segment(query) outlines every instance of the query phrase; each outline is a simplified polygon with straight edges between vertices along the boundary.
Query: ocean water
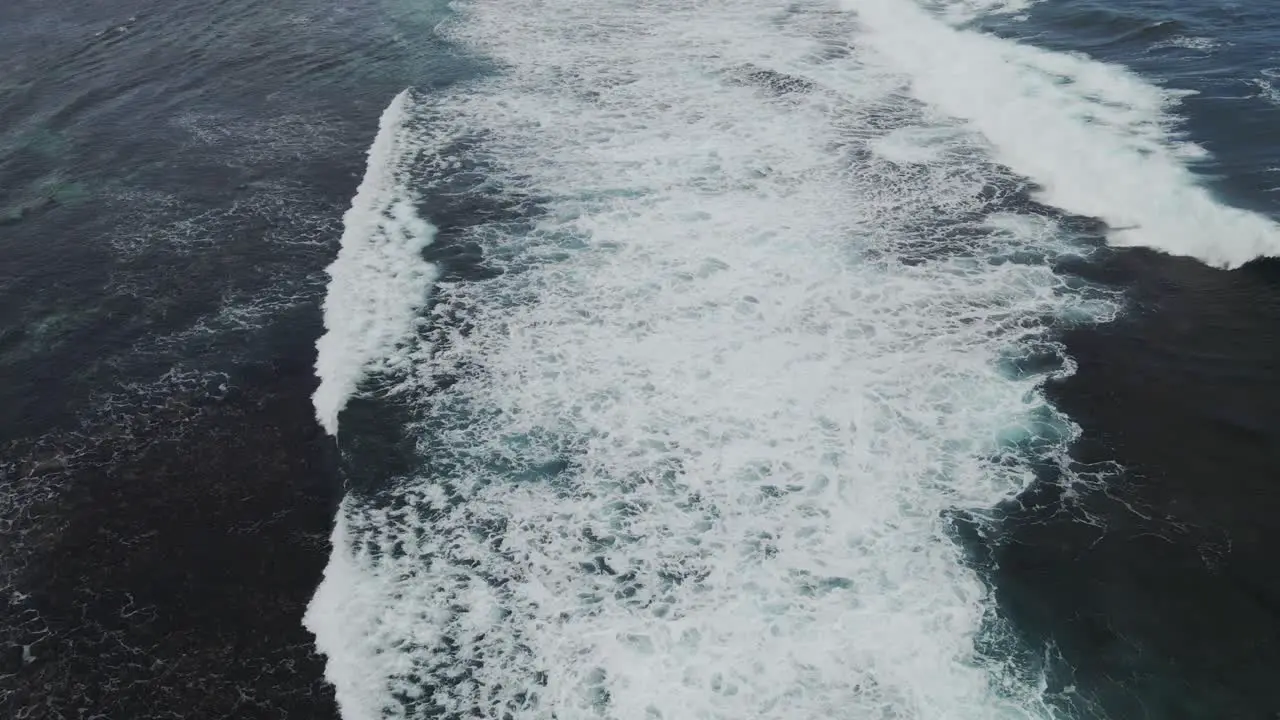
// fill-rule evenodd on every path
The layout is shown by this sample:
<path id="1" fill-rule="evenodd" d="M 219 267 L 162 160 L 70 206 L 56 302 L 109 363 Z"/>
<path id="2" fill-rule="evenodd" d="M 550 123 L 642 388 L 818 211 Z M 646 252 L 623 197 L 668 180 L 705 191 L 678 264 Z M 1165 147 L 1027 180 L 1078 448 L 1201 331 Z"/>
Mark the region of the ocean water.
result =
<path id="1" fill-rule="evenodd" d="M 1279 15 L 1256 4 L 962 0 L 635 2 L 373 0 L 143 4 L 122 0 L 83 7 L 11 2 L 0 12 L 0 530 L 1 707 L 12 717 L 646 718 L 1273 718 L 1280 709 L 1280 579 L 1273 570 L 1280 276 L 1275 173 Z"/>

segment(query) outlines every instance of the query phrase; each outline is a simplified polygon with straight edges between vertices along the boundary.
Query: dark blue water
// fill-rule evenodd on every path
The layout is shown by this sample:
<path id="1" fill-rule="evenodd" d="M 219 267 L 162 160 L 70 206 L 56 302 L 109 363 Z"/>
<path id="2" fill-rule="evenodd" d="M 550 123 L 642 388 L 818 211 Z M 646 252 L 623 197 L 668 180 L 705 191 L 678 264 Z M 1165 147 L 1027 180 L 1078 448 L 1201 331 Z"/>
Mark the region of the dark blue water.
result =
<path id="1" fill-rule="evenodd" d="M 1280 405 L 1280 261 L 1261 259 L 1231 273 L 1213 270 L 1191 260 L 1126 249 L 1080 269 L 1085 275 L 1125 290 L 1132 306 L 1115 324 L 1067 333 L 1064 340 L 1080 371 L 1050 391 L 1054 399 L 1086 432 L 1074 453 L 1082 462 L 1116 462 L 1124 467 L 1100 490 L 1070 503 L 1047 481 L 1009 510 L 1003 533 L 988 545 L 1003 607 L 1035 644 L 1048 644 L 1057 685 L 1076 688 L 1064 704 L 1080 716 L 1128 718 L 1271 718 L 1280 712 L 1280 575 L 1274 562 L 1280 545 L 1280 429 L 1275 422 Z M 1125 65 L 1166 87 L 1196 90 L 1180 107 L 1186 135 L 1212 152 L 1215 159 L 1196 168 L 1220 196 L 1236 205 L 1280 216 L 1280 99 L 1272 85 L 1280 59 L 1280 11 L 1261 2 L 1146 2 L 1044 2 L 1021 22 L 992 24 L 992 31 L 1055 50 L 1083 52 L 1099 60 Z"/>
<path id="2" fill-rule="evenodd" d="M 0 710 L 6 717 L 335 717 L 336 707 L 300 618 L 328 556 L 327 535 L 342 485 L 339 454 L 315 424 L 309 398 L 324 279 L 381 110 L 406 85 L 424 92 L 469 76 L 475 67 L 434 37 L 432 15 L 409 3 L 304 0 L 147 3 L 129 0 L 53 4 L 11 0 L 0 7 L 0 448 Z M 1061 336 L 1080 370 L 1050 389 L 1054 402 L 1083 427 L 1074 462 L 1099 469 L 1104 484 L 1078 497 L 1064 498 L 1051 467 L 1019 502 L 1001 509 L 998 531 L 971 538 L 974 561 L 988 571 L 1004 614 L 1048 673 L 1051 692 L 1067 716 L 1122 718 L 1274 718 L 1280 710 L 1280 573 L 1275 572 L 1280 494 L 1280 264 L 1263 259 L 1230 273 L 1142 249 L 1105 251 L 1069 270 L 1126 292 L 1130 307 L 1117 322 Z M 986 22 L 990 32 L 1127 66 L 1158 83 L 1200 91 L 1183 102 L 1184 131 L 1215 156 L 1196 168 L 1227 202 L 1280 216 L 1280 10 L 1261 3 L 1044 1 L 1021 19 Z M 444 234 L 483 208 L 459 207 L 434 220 Z M 468 267 L 467 250 L 443 243 L 434 252 L 458 254 Z"/>
<path id="3" fill-rule="evenodd" d="M 332 446 L 314 423 L 310 397 L 324 279 L 379 111 L 407 83 L 448 83 L 454 67 L 410 6 L 400 10 L 373 2 L 41 3 L 18 0 L 0 5 L 0 448 L 0 715 L 7 717 L 335 717 L 336 709 L 300 617 L 328 556 L 327 535 L 341 488 Z"/>

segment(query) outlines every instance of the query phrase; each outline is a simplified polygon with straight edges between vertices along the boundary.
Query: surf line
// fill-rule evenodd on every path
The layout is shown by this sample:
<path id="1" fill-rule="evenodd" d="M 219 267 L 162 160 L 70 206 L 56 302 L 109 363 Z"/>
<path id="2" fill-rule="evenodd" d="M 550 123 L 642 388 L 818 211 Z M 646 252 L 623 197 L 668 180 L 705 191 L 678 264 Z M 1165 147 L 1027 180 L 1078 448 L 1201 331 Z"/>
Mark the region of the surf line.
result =
<path id="1" fill-rule="evenodd" d="M 317 341 L 316 373 L 321 383 L 312 396 L 317 419 L 329 435 L 336 436 L 341 412 L 369 371 L 401 365 L 416 321 L 439 274 L 436 266 L 422 258 L 422 251 L 435 240 L 436 228 L 417 214 L 418 198 L 411 185 L 411 169 L 421 147 L 411 124 L 417 107 L 411 89 L 402 90 L 381 114 L 377 136 L 369 149 L 365 175 L 345 216 L 339 254 L 326 270 L 330 278 L 323 306 L 324 333 Z"/>

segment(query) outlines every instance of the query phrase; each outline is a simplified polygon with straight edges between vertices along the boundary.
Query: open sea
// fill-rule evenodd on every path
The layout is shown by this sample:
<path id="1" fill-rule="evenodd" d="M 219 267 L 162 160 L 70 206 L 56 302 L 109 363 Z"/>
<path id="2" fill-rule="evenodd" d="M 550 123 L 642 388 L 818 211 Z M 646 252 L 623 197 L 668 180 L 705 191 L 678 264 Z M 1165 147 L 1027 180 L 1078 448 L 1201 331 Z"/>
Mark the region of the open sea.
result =
<path id="1" fill-rule="evenodd" d="M 1223 0 L 170 0 L 0 2 L 0 716 L 24 720 L 268 719 L 719 720 L 1274 720 L 1280 717 L 1280 45 L 1280 4 Z"/>

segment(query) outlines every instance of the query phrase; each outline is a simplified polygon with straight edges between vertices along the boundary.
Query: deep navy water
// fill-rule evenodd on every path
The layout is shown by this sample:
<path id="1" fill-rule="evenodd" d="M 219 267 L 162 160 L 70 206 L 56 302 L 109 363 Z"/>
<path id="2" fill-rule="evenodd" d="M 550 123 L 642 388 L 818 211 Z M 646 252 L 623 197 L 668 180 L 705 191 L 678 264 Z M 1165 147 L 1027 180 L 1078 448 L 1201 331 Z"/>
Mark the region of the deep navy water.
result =
<path id="1" fill-rule="evenodd" d="M 1005 606 L 1030 633 L 1055 641 L 1063 655 L 1063 682 L 1094 689 L 1096 707 L 1111 717 L 1272 717 L 1280 708 L 1280 692 L 1273 680 L 1280 657 L 1280 576 L 1274 570 L 1280 438 L 1271 419 L 1280 405 L 1280 264 L 1264 258 L 1227 274 L 1191 261 L 1137 250 L 1115 252 L 1082 273 L 1127 290 L 1132 306 L 1115 324 L 1067 334 L 1065 341 L 1080 371 L 1051 391 L 1055 402 L 1082 425 L 1085 434 L 1075 453 L 1083 459 L 1116 461 L 1127 468 L 1116 487 L 1089 503 L 1109 524 L 1099 535 L 1055 512 L 1053 497 L 1034 494 L 1012 512 L 1006 542 L 995 553 Z M 1127 66 L 1170 86 L 1199 91 L 1182 101 L 1187 133 L 1216 157 L 1201 173 L 1233 203 L 1275 214 L 1277 154 L 1280 150 L 1280 107 L 1271 84 L 1280 50 L 1275 38 L 1280 17 L 1260 3 L 1128 3 L 1045 3 L 1010 32 L 1051 49 L 1071 50 Z"/>
<path id="2" fill-rule="evenodd" d="M 366 473 L 395 472 L 393 428 L 377 427 L 377 410 L 354 402 L 342 422 L 358 429 L 339 445 L 317 425 L 311 395 L 326 279 L 378 120 L 391 98 L 410 85 L 421 96 L 491 70 L 439 39 L 436 9 L 398 0 L 41 3 L 11 0 L 0 6 L 0 590 L 0 713 L 14 718 L 334 718 L 339 713 L 303 616 L 329 557 L 329 532 L 345 487 Z M 1068 500 L 1053 466 L 1037 467 L 1039 482 L 994 512 L 994 524 L 961 532 L 969 557 L 993 588 L 1000 616 L 1014 628 L 1065 718 L 1280 718 L 1280 528 L 1280 260 L 1258 259 L 1230 272 L 1144 248 L 1103 248 L 1062 264 L 1061 271 L 1124 294 L 1124 308 L 1115 320 L 1057 333 L 1077 371 L 1046 386 L 1048 397 L 1082 429 L 1071 450 L 1073 468 L 1100 468 L 1101 485 Z M 1183 133 L 1212 154 L 1193 168 L 1224 202 L 1280 219 L 1280 12 L 1262 3 L 1042 0 L 1021 17 L 982 20 L 983 31 L 1128 67 L 1153 83 L 1198 91 L 1179 104 Z M 440 237 L 429 252 L 446 279 L 481 277 L 473 247 L 451 244 L 449 230 L 495 208 L 427 197 Z"/>

